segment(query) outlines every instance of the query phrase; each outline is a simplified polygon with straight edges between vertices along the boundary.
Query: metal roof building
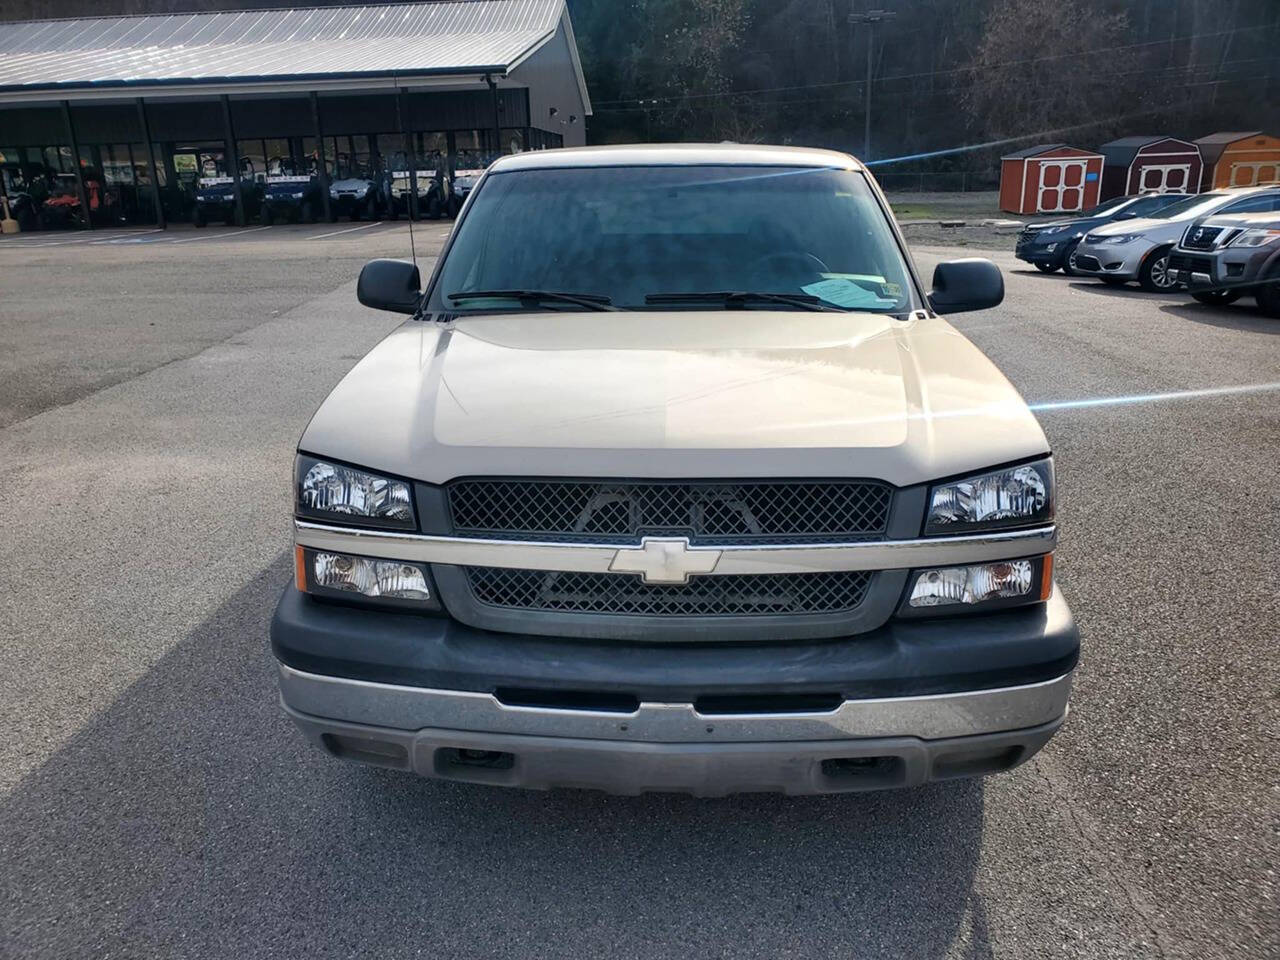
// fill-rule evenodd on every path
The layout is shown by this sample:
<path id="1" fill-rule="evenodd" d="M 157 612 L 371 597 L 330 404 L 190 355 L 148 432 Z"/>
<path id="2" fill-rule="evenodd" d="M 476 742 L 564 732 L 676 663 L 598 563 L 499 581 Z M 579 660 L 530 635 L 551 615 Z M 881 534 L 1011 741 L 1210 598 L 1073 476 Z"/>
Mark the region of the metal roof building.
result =
<path id="1" fill-rule="evenodd" d="M 91 169 L 105 180 L 129 169 L 135 188 L 149 166 L 153 185 L 173 190 L 189 171 L 188 155 L 231 172 L 245 156 L 265 167 L 271 150 L 292 155 L 322 156 L 331 168 L 340 155 L 376 164 L 403 138 L 410 158 L 441 153 L 474 165 L 476 155 L 585 143 L 585 119 L 592 110 L 565 0 L 436 0 L 415 3 L 113 17 L 0 23 L 0 166 L 21 176 L 34 163 L 65 176 Z M 175 169 L 170 156 L 184 157 Z M 157 156 L 147 161 L 147 144 Z"/>

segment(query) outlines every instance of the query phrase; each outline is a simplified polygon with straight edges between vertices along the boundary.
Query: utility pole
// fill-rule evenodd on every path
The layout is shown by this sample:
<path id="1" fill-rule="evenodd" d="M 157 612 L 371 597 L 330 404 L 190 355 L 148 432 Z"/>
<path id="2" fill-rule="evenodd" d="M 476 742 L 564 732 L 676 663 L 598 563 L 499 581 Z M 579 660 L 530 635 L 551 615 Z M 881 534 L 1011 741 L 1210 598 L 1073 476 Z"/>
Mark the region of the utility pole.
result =
<path id="1" fill-rule="evenodd" d="M 658 105 L 658 99 L 642 99 L 638 101 L 645 113 L 646 125 L 646 142 L 652 142 L 651 129 L 651 115 L 652 109 Z"/>
<path id="2" fill-rule="evenodd" d="M 867 70 L 865 90 L 865 114 L 864 145 L 861 159 L 865 162 L 871 158 L 871 114 L 874 55 L 873 39 L 875 25 L 894 19 L 898 15 L 894 12 L 876 9 L 861 13 L 850 14 L 849 19 L 850 24 L 865 24 L 867 28 Z"/>

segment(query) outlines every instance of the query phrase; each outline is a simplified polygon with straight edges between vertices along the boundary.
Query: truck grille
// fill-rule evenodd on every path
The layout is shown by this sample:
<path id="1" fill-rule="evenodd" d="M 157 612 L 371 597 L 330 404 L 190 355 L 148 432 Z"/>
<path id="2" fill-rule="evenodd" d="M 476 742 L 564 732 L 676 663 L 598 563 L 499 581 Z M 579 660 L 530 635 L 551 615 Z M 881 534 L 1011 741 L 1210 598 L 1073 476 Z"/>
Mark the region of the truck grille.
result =
<path id="1" fill-rule="evenodd" d="M 1192 256 L 1175 252 L 1169 256 L 1168 269 L 1175 270 L 1212 274 L 1212 260 L 1207 257 Z"/>
<path id="2" fill-rule="evenodd" d="M 466 567 L 467 580 L 477 601 L 488 606 L 540 612 L 686 617 L 826 614 L 852 610 L 862 602 L 874 574 L 863 571 L 780 574 L 729 575 L 694 577 L 684 585 L 649 585 L 637 575 L 540 571 L 481 567 Z"/>
<path id="3" fill-rule="evenodd" d="M 685 535 L 693 542 L 725 544 L 766 541 L 777 543 L 837 541 L 883 538 L 886 534 L 893 488 L 873 481 L 682 482 L 571 480 L 463 480 L 448 485 L 448 500 L 454 532 L 462 536 L 537 541 L 607 542 L 637 541 L 644 535 Z"/>
<path id="4" fill-rule="evenodd" d="M 1214 249 L 1215 243 L 1223 228 L 1193 226 L 1187 230 L 1182 244 L 1186 249 L 1209 250 Z"/>

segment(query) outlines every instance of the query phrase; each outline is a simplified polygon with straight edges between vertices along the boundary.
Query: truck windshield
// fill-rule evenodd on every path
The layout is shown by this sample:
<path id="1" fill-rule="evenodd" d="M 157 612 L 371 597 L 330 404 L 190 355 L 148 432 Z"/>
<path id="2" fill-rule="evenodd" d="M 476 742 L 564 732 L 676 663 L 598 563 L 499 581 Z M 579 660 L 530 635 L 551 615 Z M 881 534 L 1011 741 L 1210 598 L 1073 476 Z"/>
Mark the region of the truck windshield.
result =
<path id="1" fill-rule="evenodd" d="M 486 179 L 461 224 L 428 304 L 434 312 L 460 313 L 523 309 L 585 309 L 570 303 L 449 296 L 474 291 L 562 290 L 606 299 L 617 308 L 693 310 L 780 309 L 779 301 L 742 294 L 782 294 L 814 299 L 828 308 L 896 313 L 913 309 L 912 285 L 895 237 L 863 174 L 854 171 L 802 167 L 653 165 L 496 172 Z M 682 299 L 678 294 L 735 294 Z"/>

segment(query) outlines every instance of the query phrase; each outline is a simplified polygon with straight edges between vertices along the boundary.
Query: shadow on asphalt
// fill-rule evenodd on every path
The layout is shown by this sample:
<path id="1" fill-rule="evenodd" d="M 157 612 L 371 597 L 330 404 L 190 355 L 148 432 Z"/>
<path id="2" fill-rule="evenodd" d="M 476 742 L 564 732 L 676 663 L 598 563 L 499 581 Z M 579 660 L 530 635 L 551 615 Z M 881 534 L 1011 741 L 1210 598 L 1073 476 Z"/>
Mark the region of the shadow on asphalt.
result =
<path id="1" fill-rule="evenodd" d="M 810 798 L 755 796 L 710 800 L 665 796 L 619 798 L 578 791 L 535 793 L 438 782 L 334 761 L 307 745 L 279 709 L 266 635 L 270 612 L 290 571 L 284 555 L 222 606 L 0 803 L 0 924 L 11 956 L 491 956 L 730 957 L 797 955 L 927 958 L 943 955 L 959 936 L 973 957 L 989 957 L 985 910 L 971 888 L 983 832 L 982 782 L 961 781 L 901 792 Z"/>
<path id="2" fill-rule="evenodd" d="M 1109 285 L 1098 281 L 1078 280 L 1073 279 L 1071 283 L 1072 289 L 1110 297 L 1140 298 L 1150 300 L 1181 295 L 1177 292 L 1163 293 L 1149 292 L 1142 290 L 1137 284 L 1117 285 Z"/>
<path id="3" fill-rule="evenodd" d="M 1186 304 L 1171 304 L 1160 306 L 1161 311 L 1196 322 L 1227 329 L 1276 335 L 1280 333 L 1280 318 L 1269 318 L 1248 304 L 1237 304 L 1222 306 L 1214 306 L 1193 301 Z"/>

